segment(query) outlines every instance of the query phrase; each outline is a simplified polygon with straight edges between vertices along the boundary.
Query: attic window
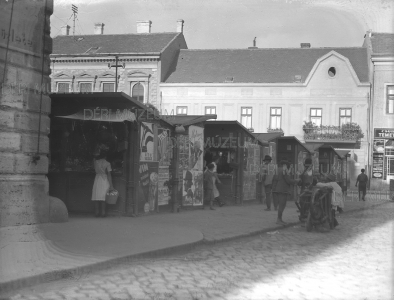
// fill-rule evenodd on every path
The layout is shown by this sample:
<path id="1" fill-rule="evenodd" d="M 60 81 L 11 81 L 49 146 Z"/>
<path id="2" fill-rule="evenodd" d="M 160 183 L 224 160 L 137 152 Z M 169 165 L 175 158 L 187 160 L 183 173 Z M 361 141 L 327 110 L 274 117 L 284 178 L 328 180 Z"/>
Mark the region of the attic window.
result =
<path id="1" fill-rule="evenodd" d="M 99 47 L 92 47 L 85 52 L 86 53 L 95 53 L 101 48 Z"/>
<path id="2" fill-rule="evenodd" d="M 234 77 L 226 77 L 225 79 L 225 83 L 233 83 L 234 81 Z"/>
<path id="3" fill-rule="evenodd" d="M 296 83 L 301 82 L 302 76 L 300 75 L 295 75 L 294 78 L 294 82 L 298 82 Z"/>
<path id="4" fill-rule="evenodd" d="M 330 67 L 328 71 L 328 75 L 331 77 L 334 77 L 336 74 L 336 69 L 334 67 Z"/>

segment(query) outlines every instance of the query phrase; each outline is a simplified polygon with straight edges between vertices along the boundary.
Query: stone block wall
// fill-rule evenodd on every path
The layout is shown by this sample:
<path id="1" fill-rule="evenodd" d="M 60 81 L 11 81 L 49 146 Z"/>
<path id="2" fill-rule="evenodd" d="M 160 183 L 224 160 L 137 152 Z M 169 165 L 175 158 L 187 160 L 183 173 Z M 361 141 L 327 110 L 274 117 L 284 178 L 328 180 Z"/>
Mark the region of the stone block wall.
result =
<path id="1" fill-rule="evenodd" d="M 50 99 L 48 95 L 50 80 L 49 54 L 52 50 L 52 44 L 50 36 L 50 16 L 53 12 L 53 0 L 40 0 L 32 1 L 14 0 L 14 1 L 0 1 L 0 82 L 1 86 L 0 99 L 0 227 L 41 223 L 49 221 L 49 210 L 48 181 L 46 175 L 48 171 L 49 133 L 50 123 L 48 115 L 50 111 Z"/>

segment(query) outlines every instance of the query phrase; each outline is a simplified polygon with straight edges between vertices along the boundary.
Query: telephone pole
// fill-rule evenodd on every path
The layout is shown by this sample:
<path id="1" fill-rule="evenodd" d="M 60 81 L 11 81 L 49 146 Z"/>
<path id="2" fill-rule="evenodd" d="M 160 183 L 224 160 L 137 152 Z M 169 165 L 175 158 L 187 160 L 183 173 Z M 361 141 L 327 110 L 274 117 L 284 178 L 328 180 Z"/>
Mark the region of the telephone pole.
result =
<path id="1" fill-rule="evenodd" d="M 73 18 L 73 37 L 75 34 L 75 24 L 76 16 L 78 12 L 78 7 L 72 4 Z"/>

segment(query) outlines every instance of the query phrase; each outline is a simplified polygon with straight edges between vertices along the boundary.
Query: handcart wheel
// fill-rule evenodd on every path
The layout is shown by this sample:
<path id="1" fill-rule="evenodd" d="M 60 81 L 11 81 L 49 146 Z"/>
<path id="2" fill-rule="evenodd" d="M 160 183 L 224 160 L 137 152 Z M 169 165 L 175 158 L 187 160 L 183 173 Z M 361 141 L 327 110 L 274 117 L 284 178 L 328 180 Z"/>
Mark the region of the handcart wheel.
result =
<path id="1" fill-rule="evenodd" d="M 313 226 L 312 225 L 311 217 L 311 213 L 309 210 L 305 226 L 308 233 L 309 232 L 311 231 Z"/>

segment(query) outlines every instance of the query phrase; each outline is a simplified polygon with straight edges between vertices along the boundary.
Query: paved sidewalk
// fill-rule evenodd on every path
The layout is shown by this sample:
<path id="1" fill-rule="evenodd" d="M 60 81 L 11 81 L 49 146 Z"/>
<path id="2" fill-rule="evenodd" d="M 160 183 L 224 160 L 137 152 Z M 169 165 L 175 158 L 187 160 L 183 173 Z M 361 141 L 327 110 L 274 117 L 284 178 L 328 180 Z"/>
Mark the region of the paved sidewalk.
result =
<path id="1" fill-rule="evenodd" d="M 261 204 L 246 204 L 242 206 L 224 206 L 213 211 L 200 209 L 140 217 L 114 217 L 102 218 L 71 216 L 68 223 L 54 223 L 13 227 L 0 228 L 0 292 L 6 292 L 36 284 L 69 277 L 78 276 L 84 273 L 104 269 L 123 262 L 190 249 L 200 243 L 213 243 L 276 230 L 284 227 L 275 224 L 277 215 L 276 211 L 264 211 L 265 206 Z M 346 201 L 344 218 L 347 212 L 364 209 L 387 202 L 388 201 L 368 201 L 364 202 Z M 288 202 L 283 218 L 290 227 L 298 223 L 298 216 L 294 202 Z"/>

